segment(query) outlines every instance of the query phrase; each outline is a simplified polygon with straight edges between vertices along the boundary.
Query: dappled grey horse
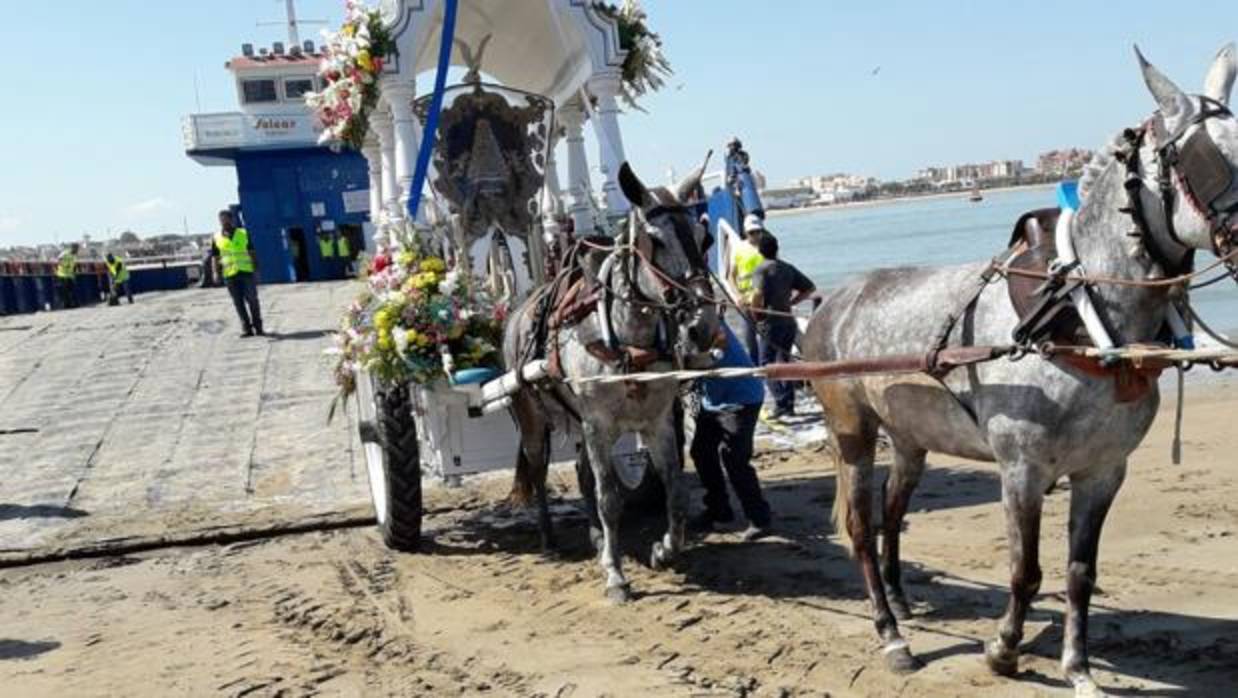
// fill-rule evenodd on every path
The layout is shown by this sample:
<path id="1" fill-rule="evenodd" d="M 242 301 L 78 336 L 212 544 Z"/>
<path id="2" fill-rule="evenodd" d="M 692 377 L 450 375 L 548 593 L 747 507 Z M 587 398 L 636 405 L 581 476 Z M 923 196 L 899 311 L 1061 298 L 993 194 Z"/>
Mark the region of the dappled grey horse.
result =
<path id="1" fill-rule="evenodd" d="M 899 534 L 908 501 L 921 476 L 927 451 L 998 463 L 1010 550 L 1011 595 L 996 638 L 986 646 L 986 659 L 993 672 L 1015 674 L 1025 617 L 1042 580 L 1038 548 L 1043 496 L 1063 476 L 1070 478 L 1069 555 L 1062 669 L 1080 696 L 1101 694 L 1090 673 L 1086 641 L 1088 605 L 1096 583 L 1098 545 L 1104 518 L 1125 476 L 1128 457 L 1145 436 L 1159 405 L 1155 382 L 1137 400 L 1118 402 L 1115 379 L 1033 354 L 1018 361 L 999 360 L 953 371 L 938 381 L 926 376 L 875 376 L 813 384 L 836 441 L 839 459 L 834 528 L 849 538 L 862 572 L 888 667 L 901 673 L 919 667 L 896 623 L 910 614 L 900 577 Z M 1125 132 L 1091 161 L 1080 184 L 1081 199 L 1072 237 L 1084 274 L 1141 281 L 1189 271 L 1193 249 L 1227 254 L 1233 247 L 1234 224 L 1238 221 L 1238 192 L 1232 187 L 1238 158 L 1238 123 L 1226 108 L 1235 74 L 1235 52 L 1232 43 L 1221 51 L 1208 74 L 1203 96 L 1187 96 L 1139 54 L 1139 63 L 1158 110 L 1141 128 Z M 924 352 L 934 344 L 946 313 L 963 308 L 986 264 L 943 268 L 901 268 L 871 272 L 831 293 L 809 323 L 803 346 L 807 359 L 826 360 Z M 1097 310 L 1116 345 L 1156 341 L 1172 298 L 1169 288 L 1098 283 L 1091 290 Z M 948 345 L 1006 346 L 1019 320 L 1000 275 L 985 287 L 948 333 Z M 875 446 L 879 427 L 889 434 L 895 455 L 884 493 L 880 565 L 870 524 Z M 1147 229 L 1142 239 L 1131 236 L 1132 218 L 1124 182 L 1128 180 Z M 1173 269 L 1164 259 L 1186 260 L 1184 268 Z"/>
<path id="2" fill-rule="evenodd" d="M 583 320 L 546 333 L 544 353 L 557 356 L 563 379 L 621 375 L 628 369 L 651 371 L 669 368 L 672 360 L 686 367 L 704 367 L 720 327 L 703 252 L 706 232 L 683 202 L 696 190 L 701 174 L 699 170 L 671 192 L 665 188 L 647 189 L 625 163 L 618 174 L 623 193 L 633 205 L 628 234 L 598 243 L 583 243 L 577 258 L 587 283 L 601 289 L 598 304 Z M 623 501 L 610 452 L 623 433 L 639 433 L 666 490 L 668 531 L 652 548 L 651 563 L 656 568 L 669 564 L 682 548 L 685 540 L 686 491 L 679 485 L 680 461 L 672 411 L 680 388 L 674 379 L 647 383 L 597 383 L 572 387 L 564 381 L 525 387 L 513 396 L 512 408 L 521 434 L 521 456 L 514 493 L 531 492 L 537 499 L 544 545 L 549 545 L 550 523 L 545 491 L 551 429 L 579 419 L 587 458 L 595 478 L 597 511 L 590 511 L 591 533 L 599 547 L 608 598 L 620 604 L 632 594 L 621 569 L 618 533 Z M 554 307 L 544 301 L 554 284 L 539 288 L 510 316 L 504 337 L 504 359 L 509 370 L 518 368 L 535 352 L 539 324 Z"/>

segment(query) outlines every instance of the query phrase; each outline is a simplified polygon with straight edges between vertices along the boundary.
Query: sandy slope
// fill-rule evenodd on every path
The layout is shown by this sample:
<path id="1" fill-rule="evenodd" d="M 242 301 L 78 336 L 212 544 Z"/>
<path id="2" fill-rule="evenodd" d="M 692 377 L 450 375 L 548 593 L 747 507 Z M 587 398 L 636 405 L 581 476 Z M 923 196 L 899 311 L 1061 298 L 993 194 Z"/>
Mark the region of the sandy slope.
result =
<path id="1" fill-rule="evenodd" d="M 991 677 L 980 659 L 980 643 L 991 637 L 1006 597 L 1004 535 L 994 468 L 937 457 L 914 501 L 903 552 L 918 616 L 905 630 L 927 668 L 904 680 L 883 671 L 855 569 L 827 525 L 834 480 L 820 450 L 763 455 L 760 466 L 783 536 L 745 545 L 733 534 L 717 534 L 693 548 L 674 573 L 653 573 L 642 564 L 659 523 L 657 518 L 628 526 L 629 568 L 640 599 L 624 608 L 603 601 L 600 574 L 584 547 L 583 522 L 564 505 L 559 517 L 564 550 L 556 560 L 541 557 L 528 519 L 506 516 L 498 505 L 506 483 L 492 480 L 433 494 L 432 541 L 421 555 L 390 555 L 370 529 L 311 534 L 220 548 L 162 551 L 141 556 L 10 570 L 0 573 L 0 684 L 3 695 L 532 695 L 551 696 L 828 695 L 987 696 L 1068 695 L 1056 666 L 1060 647 L 1067 491 L 1050 496 L 1044 528 L 1042 596 L 1029 620 L 1023 672 L 1015 681 Z M 1134 462 L 1102 542 L 1100 587 L 1092 617 L 1092 652 L 1102 684 L 1120 695 L 1238 695 L 1238 480 L 1232 391 L 1225 383 L 1197 393 L 1189 405 L 1185 465 L 1168 464 L 1169 420 L 1164 414 Z M 555 475 L 565 502 L 575 502 L 570 477 Z"/>

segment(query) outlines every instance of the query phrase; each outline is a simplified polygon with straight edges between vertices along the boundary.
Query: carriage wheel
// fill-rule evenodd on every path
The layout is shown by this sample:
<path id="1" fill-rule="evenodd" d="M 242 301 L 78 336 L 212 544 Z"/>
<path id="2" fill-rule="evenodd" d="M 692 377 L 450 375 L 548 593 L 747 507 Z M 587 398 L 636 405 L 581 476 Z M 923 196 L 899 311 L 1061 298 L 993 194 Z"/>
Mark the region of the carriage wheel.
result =
<path id="1" fill-rule="evenodd" d="M 372 500 L 379 529 L 385 544 L 390 548 L 403 551 L 416 551 L 420 541 L 423 512 L 419 448 L 409 389 L 406 385 L 386 386 L 364 372 L 357 379 L 357 393 L 360 417 L 359 430 L 365 456 Z"/>

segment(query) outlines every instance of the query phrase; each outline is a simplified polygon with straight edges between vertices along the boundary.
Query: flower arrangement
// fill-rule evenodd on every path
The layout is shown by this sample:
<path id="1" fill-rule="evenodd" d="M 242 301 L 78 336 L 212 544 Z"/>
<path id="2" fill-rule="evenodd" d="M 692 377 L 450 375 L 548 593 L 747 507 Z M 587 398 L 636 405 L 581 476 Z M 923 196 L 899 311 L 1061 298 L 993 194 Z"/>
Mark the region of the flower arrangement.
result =
<path id="1" fill-rule="evenodd" d="M 320 144 L 343 143 L 359 149 L 366 135 L 370 115 L 379 100 L 378 80 L 384 64 L 384 57 L 394 52 L 394 43 L 383 21 L 379 10 L 368 8 L 358 0 L 345 0 L 346 20 L 338 32 L 324 32 L 324 57 L 318 70 L 323 89 L 305 94 L 306 101 L 324 127 L 319 139 Z"/>
<path id="2" fill-rule="evenodd" d="M 354 391 L 356 370 L 363 369 L 385 382 L 411 382 L 424 385 L 446 378 L 447 370 L 497 366 L 507 308 L 492 301 L 483 290 L 467 284 L 467 273 L 449 267 L 445 261 L 421 245 L 414 230 L 393 231 L 396 244 L 382 244 L 370 261 L 364 276 L 366 288 L 346 311 L 332 352 L 336 357 L 335 378 L 343 396 Z"/>
<path id="3" fill-rule="evenodd" d="M 665 80 L 673 74 L 669 61 L 662 52 L 662 42 L 659 35 L 650 30 L 647 23 L 648 18 L 638 0 L 624 0 L 621 6 L 600 2 L 593 2 L 593 8 L 604 17 L 616 21 L 619 37 L 620 47 L 627 52 L 622 68 L 622 85 L 620 96 L 632 108 L 643 111 L 637 103 L 637 99 L 664 86 Z"/>

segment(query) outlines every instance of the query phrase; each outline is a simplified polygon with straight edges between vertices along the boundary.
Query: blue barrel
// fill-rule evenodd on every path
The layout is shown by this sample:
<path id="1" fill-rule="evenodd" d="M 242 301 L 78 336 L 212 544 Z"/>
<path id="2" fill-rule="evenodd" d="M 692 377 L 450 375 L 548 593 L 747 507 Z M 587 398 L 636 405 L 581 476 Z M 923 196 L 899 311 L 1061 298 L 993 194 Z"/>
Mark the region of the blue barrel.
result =
<path id="1" fill-rule="evenodd" d="M 20 312 L 17 300 L 16 277 L 9 275 L 0 276 L 0 310 L 6 315 L 16 314 Z"/>
<path id="2" fill-rule="evenodd" d="M 32 277 L 23 275 L 12 277 L 14 297 L 14 302 L 18 313 L 31 313 L 36 311 L 37 307 L 35 299 L 35 291 Z"/>
<path id="3" fill-rule="evenodd" d="M 50 307 L 54 309 L 58 306 L 54 281 L 54 276 L 46 274 L 39 274 L 30 277 L 33 290 L 34 311 L 44 310 Z"/>

